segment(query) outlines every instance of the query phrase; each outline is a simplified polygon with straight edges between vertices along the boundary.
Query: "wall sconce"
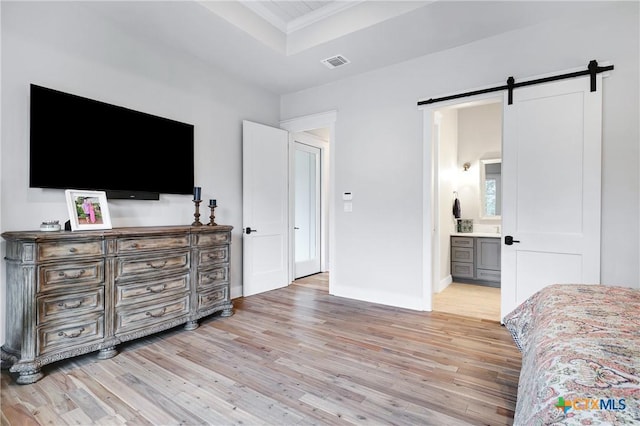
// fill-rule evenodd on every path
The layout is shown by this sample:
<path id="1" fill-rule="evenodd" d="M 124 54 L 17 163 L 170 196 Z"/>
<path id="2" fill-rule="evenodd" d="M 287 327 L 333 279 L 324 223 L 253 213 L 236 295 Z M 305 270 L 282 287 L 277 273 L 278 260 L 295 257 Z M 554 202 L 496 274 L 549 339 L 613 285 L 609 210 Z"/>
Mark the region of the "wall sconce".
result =
<path id="1" fill-rule="evenodd" d="M 471 165 L 471 163 L 469 162 L 465 162 L 463 165 L 463 169 L 464 171 L 468 171 Z"/>

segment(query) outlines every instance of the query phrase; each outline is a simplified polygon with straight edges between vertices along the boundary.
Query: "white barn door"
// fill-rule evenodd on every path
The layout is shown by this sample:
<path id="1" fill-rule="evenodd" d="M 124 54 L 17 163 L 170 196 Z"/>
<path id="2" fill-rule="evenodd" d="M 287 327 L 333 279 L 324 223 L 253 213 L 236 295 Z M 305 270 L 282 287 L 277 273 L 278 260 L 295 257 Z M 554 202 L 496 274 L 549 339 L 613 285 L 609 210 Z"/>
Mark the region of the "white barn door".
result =
<path id="1" fill-rule="evenodd" d="M 502 317 L 535 292 L 550 284 L 559 283 L 581 283 L 596 284 L 600 282 L 601 152 L 602 77 L 597 75 L 597 91 L 591 93 L 589 77 L 575 78 L 514 89 L 513 104 L 504 103 L 503 173 L 502 284 Z M 512 245 L 507 241 L 510 236 L 513 240 Z"/>
<path id="2" fill-rule="evenodd" d="M 288 148 L 288 131 L 244 120 L 243 125 L 243 297 L 283 287 L 289 284 L 288 279 Z"/>

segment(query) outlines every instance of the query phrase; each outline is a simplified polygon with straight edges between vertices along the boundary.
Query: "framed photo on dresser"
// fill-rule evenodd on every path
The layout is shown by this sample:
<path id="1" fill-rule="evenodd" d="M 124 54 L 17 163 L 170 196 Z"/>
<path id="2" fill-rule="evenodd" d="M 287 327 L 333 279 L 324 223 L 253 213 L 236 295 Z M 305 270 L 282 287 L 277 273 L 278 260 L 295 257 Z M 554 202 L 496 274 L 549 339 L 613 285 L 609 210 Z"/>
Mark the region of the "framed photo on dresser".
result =
<path id="1" fill-rule="evenodd" d="M 106 192 L 102 191 L 94 191 L 67 189 L 65 193 L 70 221 L 72 231 L 88 230 L 111 229 L 112 227 L 107 201 Z"/>

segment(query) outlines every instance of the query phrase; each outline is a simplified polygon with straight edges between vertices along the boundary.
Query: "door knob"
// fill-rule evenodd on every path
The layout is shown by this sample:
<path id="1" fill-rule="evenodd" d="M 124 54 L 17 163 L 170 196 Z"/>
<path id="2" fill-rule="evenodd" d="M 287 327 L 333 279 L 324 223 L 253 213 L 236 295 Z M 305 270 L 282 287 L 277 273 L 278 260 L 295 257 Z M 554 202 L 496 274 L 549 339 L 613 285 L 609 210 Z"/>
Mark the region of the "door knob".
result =
<path id="1" fill-rule="evenodd" d="M 258 230 L 252 229 L 249 227 L 247 227 L 245 232 L 247 233 L 245 234 L 251 234 L 253 232 L 258 232 L 256 231 Z"/>
<path id="2" fill-rule="evenodd" d="M 505 236 L 505 245 L 512 245 L 514 243 L 520 243 L 520 241 L 518 240 L 514 240 L 512 236 Z"/>

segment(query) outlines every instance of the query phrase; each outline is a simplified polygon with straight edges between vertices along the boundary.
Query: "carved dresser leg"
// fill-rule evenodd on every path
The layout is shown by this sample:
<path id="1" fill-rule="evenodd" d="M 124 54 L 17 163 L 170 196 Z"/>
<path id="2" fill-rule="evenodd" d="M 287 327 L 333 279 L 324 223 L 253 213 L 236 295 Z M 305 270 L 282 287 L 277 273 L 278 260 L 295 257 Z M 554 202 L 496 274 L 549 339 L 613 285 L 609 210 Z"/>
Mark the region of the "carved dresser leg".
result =
<path id="1" fill-rule="evenodd" d="M 115 349 L 115 345 L 110 347 L 106 348 L 100 350 L 97 356 L 98 359 L 103 360 L 111 358 L 115 356 L 119 352 Z"/>
<path id="2" fill-rule="evenodd" d="M 19 384 L 31 384 L 36 382 L 44 376 L 41 372 L 39 368 L 35 368 L 27 371 L 20 371 L 19 375 L 16 381 Z"/>
<path id="3" fill-rule="evenodd" d="M 189 321 L 185 324 L 184 328 L 185 330 L 190 331 L 197 329 L 199 326 L 198 322 L 196 321 Z"/>

